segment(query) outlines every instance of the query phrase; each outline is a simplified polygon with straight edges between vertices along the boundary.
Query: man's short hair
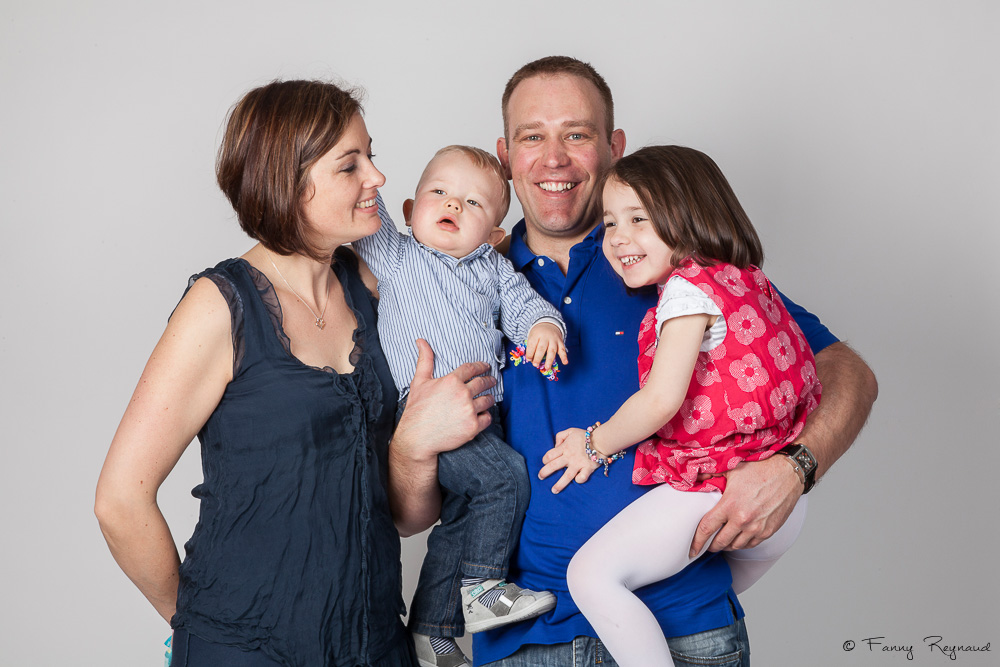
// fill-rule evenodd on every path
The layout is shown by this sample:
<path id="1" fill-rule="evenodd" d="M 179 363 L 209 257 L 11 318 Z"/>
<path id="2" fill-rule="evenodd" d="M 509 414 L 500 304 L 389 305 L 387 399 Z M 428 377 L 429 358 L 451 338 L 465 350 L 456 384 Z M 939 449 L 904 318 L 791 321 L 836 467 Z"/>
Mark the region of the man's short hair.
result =
<path id="1" fill-rule="evenodd" d="M 293 80 L 272 82 L 247 92 L 231 109 L 216 160 L 217 183 L 233 206 L 242 229 L 268 249 L 283 255 L 298 253 L 320 261 L 330 261 L 308 243 L 308 224 L 301 206 L 310 186 L 309 169 L 340 140 L 355 114 L 362 112 L 358 91 L 342 89 L 331 83 L 320 81 Z"/>
<path id="2" fill-rule="evenodd" d="M 458 153 L 467 157 L 479 168 L 487 170 L 495 174 L 501 185 L 502 197 L 498 211 L 498 215 L 495 225 L 499 226 L 508 212 L 511 198 L 510 187 L 505 171 L 497 158 L 487 151 L 473 146 L 461 145 L 449 145 L 437 151 L 430 162 L 441 156 Z"/>
<path id="3" fill-rule="evenodd" d="M 590 64 L 568 56 L 549 56 L 528 63 L 517 70 L 507 83 L 502 98 L 502 110 L 505 139 L 509 139 L 508 131 L 509 123 L 508 108 L 510 98 L 518 85 L 526 79 L 538 76 L 571 75 L 579 77 L 592 83 L 599 93 L 604 105 L 606 134 L 609 141 L 614 130 L 614 105 L 611 91 L 605 80 Z"/>

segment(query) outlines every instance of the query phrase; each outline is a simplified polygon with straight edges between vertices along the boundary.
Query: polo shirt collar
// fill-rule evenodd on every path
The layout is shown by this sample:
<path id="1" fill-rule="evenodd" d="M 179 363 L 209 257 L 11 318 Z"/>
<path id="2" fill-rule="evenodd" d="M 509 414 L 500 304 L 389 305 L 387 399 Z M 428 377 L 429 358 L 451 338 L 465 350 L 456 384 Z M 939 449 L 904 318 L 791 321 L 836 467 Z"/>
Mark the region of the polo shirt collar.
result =
<path id="1" fill-rule="evenodd" d="M 511 229 L 511 242 L 508 250 L 507 257 L 517 270 L 521 271 L 525 266 L 540 257 L 533 253 L 527 245 L 524 239 L 527 224 L 523 218 Z M 585 238 L 572 248 L 571 252 L 589 250 L 593 251 L 593 247 L 600 248 L 604 234 L 604 226 L 598 223 Z"/>

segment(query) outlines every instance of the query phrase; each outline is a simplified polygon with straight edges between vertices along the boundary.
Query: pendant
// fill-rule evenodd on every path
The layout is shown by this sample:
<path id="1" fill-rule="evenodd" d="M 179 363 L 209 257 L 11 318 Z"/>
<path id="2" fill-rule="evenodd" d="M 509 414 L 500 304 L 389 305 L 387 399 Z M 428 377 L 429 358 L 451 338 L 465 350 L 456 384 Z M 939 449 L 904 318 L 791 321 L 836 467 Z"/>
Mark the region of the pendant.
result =
<path id="1" fill-rule="evenodd" d="M 322 317 L 318 317 L 320 318 L 317 318 L 315 324 L 318 328 L 318 329 L 323 330 L 325 327 L 325 321 Z"/>

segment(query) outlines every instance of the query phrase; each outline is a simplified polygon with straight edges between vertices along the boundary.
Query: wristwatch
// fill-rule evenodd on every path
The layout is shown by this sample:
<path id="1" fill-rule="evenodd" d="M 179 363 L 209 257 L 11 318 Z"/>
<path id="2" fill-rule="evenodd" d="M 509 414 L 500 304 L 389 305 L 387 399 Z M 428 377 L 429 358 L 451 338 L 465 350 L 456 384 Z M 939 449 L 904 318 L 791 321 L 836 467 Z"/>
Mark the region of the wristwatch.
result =
<path id="1" fill-rule="evenodd" d="M 800 443 L 795 443 L 786 446 L 776 452 L 786 456 L 797 472 L 802 472 L 802 479 L 804 486 L 803 494 L 808 493 L 812 489 L 815 484 L 815 474 L 817 466 L 817 462 L 814 456 L 806 446 Z"/>

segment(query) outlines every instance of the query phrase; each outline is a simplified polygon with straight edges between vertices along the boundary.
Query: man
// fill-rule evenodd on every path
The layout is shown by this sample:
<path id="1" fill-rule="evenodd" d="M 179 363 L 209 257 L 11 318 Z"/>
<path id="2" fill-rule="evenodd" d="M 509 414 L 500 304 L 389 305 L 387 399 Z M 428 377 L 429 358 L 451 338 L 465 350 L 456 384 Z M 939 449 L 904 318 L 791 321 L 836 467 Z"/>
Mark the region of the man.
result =
<path id="1" fill-rule="evenodd" d="M 569 363 L 552 383 L 530 368 L 509 366 L 504 372 L 505 399 L 502 408 L 508 443 L 525 456 L 532 478 L 532 497 L 509 578 L 531 589 L 554 591 L 559 601 L 554 611 L 533 620 L 475 636 L 475 663 L 507 667 L 536 665 L 615 664 L 573 603 L 566 589 L 565 572 L 571 556 L 597 529 L 645 490 L 630 483 L 631 454 L 613 468 L 609 477 L 594 474 L 586 484 L 571 486 L 555 497 L 550 491 L 555 478 L 537 480 L 542 455 L 553 445 L 555 433 L 564 428 L 589 424 L 612 414 L 636 388 L 637 324 L 655 300 L 655 292 L 629 295 L 599 250 L 603 231 L 593 204 L 595 183 L 602 170 L 625 153 L 625 134 L 613 124 L 613 100 L 608 86 L 592 67 L 575 59 L 556 56 L 526 64 L 508 82 L 503 98 L 504 136 L 497 141 L 497 155 L 508 171 L 526 217 L 513 229 L 508 257 L 538 291 L 560 309 L 567 322 Z M 817 369 L 824 388 L 823 399 L 799 439 L 815 458 L 815 467 L 800 472 L 786 455 L 743 466 L 729 473 L 723 500 L 702 520 L 691 549 L 694 554 L 717 531 L 708 553 L 674 577 L 643 589 L 640 595 L 659 620 L 678 664 L 705 664 L 698 659 L 713 658 L 716 665 L 749 666 L 749 650 L 740 605 L 732 592 L 729 570 L 719 551 L 754 546 L 781 527 L 800 495 L 846 451 L 862 427 L 877 393 L 874 376 L 862 361 L 813 317 L 785 300 L 816 352 Z M 400 524 L 417 528 L 433 514 L 436 490 L 426 482 L 434 466 L 428 452 L 395 450 L 394 457 L 410 476 L 400 493 L 413 502 Z M 812 464 L 807 453 L 796 452 L 801 463 Z"/>

